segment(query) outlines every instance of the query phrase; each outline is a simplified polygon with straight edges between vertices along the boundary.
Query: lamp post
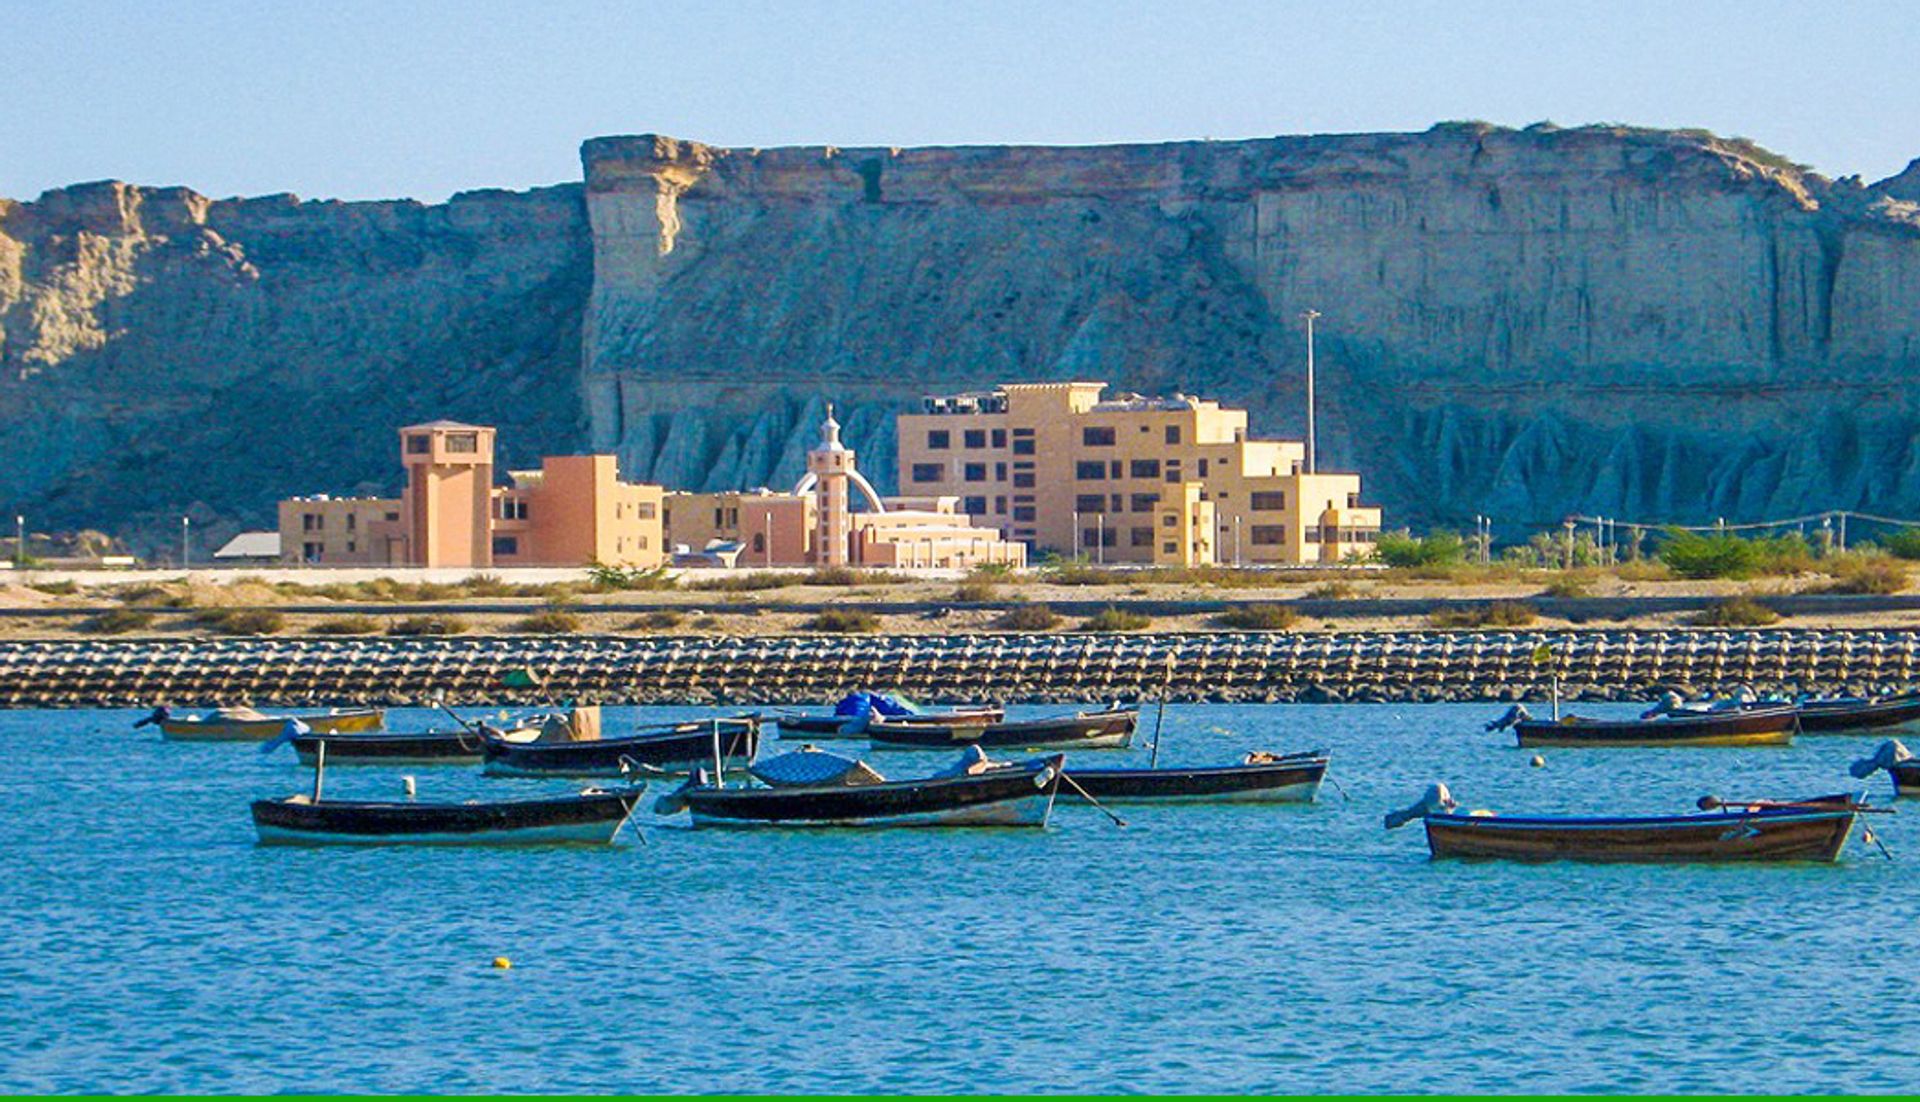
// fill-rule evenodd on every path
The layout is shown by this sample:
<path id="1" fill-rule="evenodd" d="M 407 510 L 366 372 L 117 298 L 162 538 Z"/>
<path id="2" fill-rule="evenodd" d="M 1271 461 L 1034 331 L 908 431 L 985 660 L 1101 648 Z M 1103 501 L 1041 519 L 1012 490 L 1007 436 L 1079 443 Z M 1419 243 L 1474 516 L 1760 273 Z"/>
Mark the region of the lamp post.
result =
<path id="1" fill-rule="evenodd" d="M 24 523 L 24 515 L 16 514 L 16 547 L 15 562 L 16 568 L 24 568 L 25 564 Z"/>
<path id="2" fill-rule="evenodd" d="M 190 518 L 184 515 L 181 519 L 182 523 L 182 570 L 190 569 Z"/>
<path id="3" fill-rule="evenodd" d="M 1316 473 L 1315 377 L 1314 322 L 1321 314 L 1316 310 L 1308 309 L 1300 315 L 1305 319 L 1307 351 L 1306 368 L 1306 469 L 1309 474 Z"/>

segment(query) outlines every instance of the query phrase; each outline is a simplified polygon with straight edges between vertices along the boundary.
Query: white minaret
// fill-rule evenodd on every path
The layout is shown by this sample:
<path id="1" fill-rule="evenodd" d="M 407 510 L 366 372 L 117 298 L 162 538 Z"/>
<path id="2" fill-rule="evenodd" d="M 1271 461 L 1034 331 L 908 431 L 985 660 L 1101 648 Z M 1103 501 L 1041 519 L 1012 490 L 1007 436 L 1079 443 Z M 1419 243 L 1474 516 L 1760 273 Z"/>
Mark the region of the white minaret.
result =
<path id="1" fill-rule="evenodd" d="M 840 440 L 840 424 L 834 419 L 832 403 L 828 403 L 820 446 L 808 453 L 808 471 L 814 480 L 817 497 L 817 524 L 816 557 L 819 564 L 831 566 L 847 565 L 849 557 L 849 483 L 855 472 L 855 455 Z"/>

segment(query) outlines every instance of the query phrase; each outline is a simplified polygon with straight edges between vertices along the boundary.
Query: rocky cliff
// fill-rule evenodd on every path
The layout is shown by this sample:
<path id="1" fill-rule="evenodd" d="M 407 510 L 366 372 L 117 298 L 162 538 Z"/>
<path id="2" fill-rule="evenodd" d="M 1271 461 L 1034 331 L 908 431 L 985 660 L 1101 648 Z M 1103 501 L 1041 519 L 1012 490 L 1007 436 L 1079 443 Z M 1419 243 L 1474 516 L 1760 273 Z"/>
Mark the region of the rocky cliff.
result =
<path id="1" fill-rule="evenodd" d="M 205 200 L 188 192 L 90 184 L 0 208 L 0 455 L 27 508 L 77 524 L 138 523 L 195 507 L 213 520 L 264 521 L 264 504 L 285 493 L 392 484 L 391 427 L 438 414 L 499 422 L 512 460 L 584 444 L 619 451 L 629 474 L 693 488 L 790 482 L 825 398 L 842 403 L 848 436 L 882 483 L 891 481 L 891 415 L 926 392 L 1037 378 L 1102 378 L 1128 390 L 1197 392 L 1253 408 L 1257 432 L 1295 435 L 1303 428 L 1301 310 L 1319 309 L 1323 455 L 1360 472 L 1395 522 L 1454 523 L 1486 511 L 1517 532 L 1581 511 L 1648 519 L 1763 517 L 1837 506 L 1920 515 L 1920 162 L 1879 185 L 1827 180 L 1747 143 L 1696 132 L 1447 125 L 1426 132 L 1085 148 L 723 149 L 656 136 L 593 139 L 583 147 L 584 187 L 466 195 L 441 206 Z"/>

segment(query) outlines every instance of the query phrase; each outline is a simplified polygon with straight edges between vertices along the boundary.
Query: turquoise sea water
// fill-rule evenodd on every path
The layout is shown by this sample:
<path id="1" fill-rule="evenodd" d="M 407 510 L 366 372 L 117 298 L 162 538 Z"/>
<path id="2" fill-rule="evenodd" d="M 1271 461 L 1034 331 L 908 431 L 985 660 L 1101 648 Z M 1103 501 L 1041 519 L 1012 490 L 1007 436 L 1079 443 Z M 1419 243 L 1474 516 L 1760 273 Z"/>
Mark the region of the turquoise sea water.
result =
<path id="1" fill-rule="evenodd" d="M 1684 811 L 1698 795 L 1787 796 L 1865 787 L 1886 803 L 1889 781 L 1851 782 L 1844 767 L 1877 740 L 1809 737 L 1790 750 L 1550 751 L 1538 770 L 1507 736 L 1481 733 L 1488 706 L 1172 706 L 1162 761 L 1221 762 L 1251 748 L 1331 748 L 1338 783 L 1307 807 L 1126 808 L 1127 830 L 1064 798 L 1049 831 L 692 832 L 669 820 L 648 826 L 650 845 L 601 850 L 256 848 L 246 802 L 308 786 L 290 751 L 264 759 L 249 746 L 166 744 L 119 712 L 0 713 L 0 1091 L 1817 1091 L 1920 1089 L 1909 946 L 1920 918 L 1920 813 L 1876 820 L 1895 862 L 1854 840 L 1839 866 L 1735 868 L 1430 863 L 1418 825 L 1386 834 L 1378 816 L 1444 779 L 1466 805 L 1510 811 Z M 566 782 L 485 780 L 471 767 L 412 768 L 423 799 L 568 790 Z M 329 794 L 392 796 L 403 769 L 330 769 Z M 609 734 L 637 718 L 713 714 L 699 709 L 607 709 Z M 939 759 L 872 755 L 884 773 L 906 775 Z M 395 711 L 391 726 L 419 727 L 426 713 Z"/>

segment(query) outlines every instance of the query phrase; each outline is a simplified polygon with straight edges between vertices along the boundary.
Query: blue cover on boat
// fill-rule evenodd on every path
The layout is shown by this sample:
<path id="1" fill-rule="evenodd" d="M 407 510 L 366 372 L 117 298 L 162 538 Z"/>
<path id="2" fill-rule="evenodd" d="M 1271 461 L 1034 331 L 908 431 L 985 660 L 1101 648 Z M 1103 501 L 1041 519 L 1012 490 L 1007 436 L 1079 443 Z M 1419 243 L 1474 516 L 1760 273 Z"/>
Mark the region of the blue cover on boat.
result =
<path id="1" fill-rule="evenodd" d="M 857 690 L 844 697 L 836 706 L 834 715 L 844 717 L 862 718 L 877 714 L 884 716 L 894 716 L 918 714 L 920 710 L 913 702 L 903 697 L 896 697 L 885 694 Z"/>
<path id="2" fill-rule="evenodd" d="M 808 787 L 833 784 L 850 785 L 880 783 L 885 779 L 860 760 L 848 758 L 809 746 L 804 748 L 755 763 L 750 769 L 752 775 L 771 787 Z"/>

